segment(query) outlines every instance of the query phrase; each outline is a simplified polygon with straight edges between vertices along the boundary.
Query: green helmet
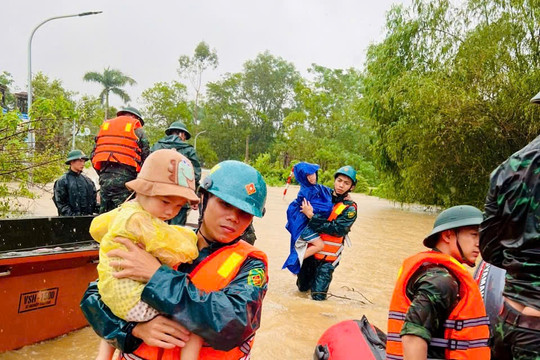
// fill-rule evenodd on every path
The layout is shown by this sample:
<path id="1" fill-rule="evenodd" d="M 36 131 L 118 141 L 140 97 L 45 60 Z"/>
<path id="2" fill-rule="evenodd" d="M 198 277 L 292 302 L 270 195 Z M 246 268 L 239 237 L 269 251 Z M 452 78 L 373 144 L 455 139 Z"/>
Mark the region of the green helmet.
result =
<path id="1" fill-rule="evenodd" d="M 168 135 L 170 135 L 172 130 L 176 130 L 183 131 L 186 135 L 186 140 L 188 140 L 191 138 L 191 134 L 190 133 L 187 129 L 184 123 L 180 121 L 175 121 L 165 130 L 165 134 Z"/>
<path id="2" fill-rule="evenodd" d="M 334 173 L 334 180 L 339 174 L 344 175 L 348 177 L 353 181 L 353 185 L 356 185 L 357 181 L 356 177 L 357 175 L 357 173 L 355 169 L 351 166 L 344 166 L 340 168 Z"/>
<path id="3" fill-rule="evenodd" d="M 66 165 L 70 165 L 70 162 L 74 160 L 83 159 L 86 161 L 90 159 L 80 150 L 75 149 L 75 150 L 70 151 L 67 156 L 67 158 L 65 162 Z"/>
<path id="4" fill-rule="evenodd" d="M 531 103 L 540 104 L 540 92 L 534 96 L 530 101 Z"/>
<path id="5" fill-rule="evenodd" d="M 433 229 L 429 235 L 424 239 L 423 243 L 426 247 L 433 248 L 438 238 L 438 234 L 443 231 L 467 226 L 480 225 L 483 220 L 483 213 L 476 207 L 468 205 L 459 205 L 446 209 L 438 215 L 434 223 Z"/>
<path id="6" fill-rule="evenodd" d="M 143 124 L 144 126 L 144 121 L 142 116 L 138 109 L 137 109 L 133 107 L 129 106 L 121 109 L 117 112 L 117 116 L 121 116 L 126 114 L 130 114 L 135 115 L 140 121 L 142 126 Z"/>
<path id="7" fill-rule="evenodd" d="M 258 217 L 263 217 L 267 191 L 266 184 L 261 174 L 254 168 L 244 163 L 233 160 L 228 160 L 215 165 L 201 183 L 200 188 L 205 190 L 237 208 L 245 212 Z"/>

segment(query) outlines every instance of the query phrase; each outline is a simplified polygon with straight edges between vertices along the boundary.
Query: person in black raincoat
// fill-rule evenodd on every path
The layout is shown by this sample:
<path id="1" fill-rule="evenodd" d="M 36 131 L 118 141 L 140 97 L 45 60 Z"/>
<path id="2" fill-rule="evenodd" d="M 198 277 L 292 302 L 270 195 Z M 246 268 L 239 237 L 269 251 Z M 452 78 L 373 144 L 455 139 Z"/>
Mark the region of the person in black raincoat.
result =
<path id="1" fill-rule="evenodd" d="M 490 185 L 485 205 L 484 219 L 480 228 L 480 249 L 482 257 L 485 261 L 506 270 L 505 283 L 503 294 L 504 299 L 503 308 L 499 314 L 492 341 L 492 350 L 493 358 L 504 360 L 508 359 L 533 360 L 540 359 L 540 148 L 540 135 L 526 146 L 511 156 L 490 175 Z M 540 92 L 530 102 L 540 104 Z"/>
<path id="2" fill-rule="evenodd" d="M 93 181 L 82 173 L 85 163 L 89 158 L 80 150 L 71 150 L 68 154 L 65 164 L 71 168 L 54 183 L 54 193 L 53 200 L 58 210 L 58 216 L 70 216 L 91 215 L 97 212 L 96 195 L 96 189 Z"/>
<path id="3" fill-rule="evenodd" d="M 260 326 L 262 302 L 267 290 L 267 257 L 259 250 L 239 239 L 252 220 L 253 216 L 262 217 L 266 198 L 266 185 L 260 173 L 251 167 L 238 161 L 224 161 L 213 168 L 201 185 L 202 200 L 201 204 L 202 214 L 197 232 L 199 256 L 192 264 L 182 264 L 175 270 L 159 264 L 153 256 L 124 239 L 118 239 L 129 251 L 115 250 L 108 255 L 120 257 L 122 270 L 115 275 L 120 278 L 129 278 L 148 281 L 140 298 L 163 314 L 145 323 L 130 323 L 115 317 L 100 299 L 96 283 L 90 285 L 81 302 L 81 308 L 90 324 L 99 335 L 122 352 L 121 358 L 134 358 L 123 354 L 132 353 L 141 357 L 140 349 L 166 351 L 183 346 L 191 331 L 202 337 L 206 343 L 201 350 L 200 359 L 230 359 L 248 358 L 255 332 Z M 223 271 L 233 274 L 226 285 L 219 290 L 203 291 L 194 284 L 197 273 L 215 259 L 233 249 L 249 249 L 249 255 L 242 259 L 236 252 L 225 258 L 218 271 L 219 276 L 226 276 Z M 235 267 L 236 272 L 228 272 L 230 267 Z M 204 281 L 217 281 L 207 276 Z M 154 359 L 158 355 L 143 357 Z"/>
<path id="4" fill-rule="evenodd" d="M 353 190 L 356 183 L 356 171 L 350 166 L 344 166 L 336 171 L 334 175 L 334 189 L 332 193 L 332 202 L 334 206 L 331 215 L 327 218 L 313 213 L 313 208 L 305 198 L 300 211 L 309 218 L 308 226 L 320 235 L 325 243 L 325 248 L 314 255 L 304 259 L 297 277 L 297 287 L 302 293 L 311 289 L 311 296 L 313 300 L 326 300 L 329 287 L 332 280 L 334 270 L 339 264 L 344 246 L 345 237 L 349 232 L 357 217 L 357 204 L 348 198 L 349 192 Z"/>
<path id="5" fill-rule="evenodd" d="M 188 158 L 192 163 L 195 175 L 195 186 L 198 188 L 201 176 L 201 167 L 199 159 L 193 146 L 185 142 L 191 138 L 191 135 L 184 123 L 180 121 L 175 121 L 165 131 L 166 136 L 162 138 L 155 144 L 151 147 L 151 152 L 161 149 L 173 149 Z M 169 224 L 174 225 L 179 225 L 183 226 L 186 224 L 187 218 L 190 208 L 194 210 L 198 210 L 198 204 L 192 205 L 186 204 L 180 211 L 176 217 L 169 221 Z"/>

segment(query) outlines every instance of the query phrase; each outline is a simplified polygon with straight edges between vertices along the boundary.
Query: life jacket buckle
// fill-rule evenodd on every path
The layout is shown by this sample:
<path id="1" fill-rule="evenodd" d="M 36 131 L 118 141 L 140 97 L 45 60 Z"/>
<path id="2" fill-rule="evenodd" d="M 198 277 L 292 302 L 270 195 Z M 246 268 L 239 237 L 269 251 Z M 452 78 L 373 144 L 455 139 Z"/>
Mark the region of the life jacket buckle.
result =
<path id="1" fill-rule="evenodd" d="M 448 346 L 450 350 L 456 350 L 458 345 L 458 341 L 454 339 L 450 339 L 449 342 Z"/>
<path id="2" fill-rule="evenodd" d="M 456 320 L 455 323 L 454 329 L 458 331 L 462 330 L 464 326 L 464 321 L 462 320 Z"/>

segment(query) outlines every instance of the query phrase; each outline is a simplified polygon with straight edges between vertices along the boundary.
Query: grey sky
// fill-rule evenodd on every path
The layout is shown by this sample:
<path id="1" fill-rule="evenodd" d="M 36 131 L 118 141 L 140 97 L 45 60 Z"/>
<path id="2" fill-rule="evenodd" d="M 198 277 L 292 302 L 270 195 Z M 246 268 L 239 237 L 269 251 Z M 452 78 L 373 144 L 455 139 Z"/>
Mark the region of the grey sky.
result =
<path id="1" fill-rule="evenodd" d="M 42 21 L 50 17 L 99 10 L 104 12 L 99 15 L 54 20 L 37 29 L 32 44 L 32 69 L 34 74 L 40 70 L 51 78 L 61 80 L 65 88 L 83 94 L 98 95 L 100 85 L 83 82 L 82 77 L 86 71 L 101 71 L 106 67 L 116 68 L 135 79 L 139 84 L 125 88 L 132 98 L 132 105 L 137 105 L 140 93 L 157 82 L 179 80 L 176 70 L 178 57 L 183 54 L 192 55 L 196 45 L 203 40 L 217 50 L 220 64 L 216 70 L 205 75 L 205 81 L 218 80 L 223 73 L 241 71 L 243 63 L 266 50 L 291 62 L 304 74 L 312 63 L 332 68 L 361 68 L 369 44 L 382 39 L 386 12 L 396 3 L 410 4 L 411 0 L 381 0 L 375 1 L 355 0 L 176 0 L 98 0 L 90 1 L 68 0 L 4 0 L 1 7 L 2 45 L 0 52 L 0 71 L 10 71 L 15 81 L 14 90 L 26 91 L 28 40 L 32 29 Z M 112 95 L 111 105 L 122 106 L 121 100 Z"/>

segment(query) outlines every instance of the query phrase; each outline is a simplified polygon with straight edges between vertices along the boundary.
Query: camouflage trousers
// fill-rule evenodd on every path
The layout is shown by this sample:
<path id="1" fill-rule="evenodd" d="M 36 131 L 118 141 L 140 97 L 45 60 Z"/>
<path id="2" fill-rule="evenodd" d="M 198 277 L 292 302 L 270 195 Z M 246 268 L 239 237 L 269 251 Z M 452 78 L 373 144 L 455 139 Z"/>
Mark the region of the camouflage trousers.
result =
<path id="1" fill-rule="evenodd" d="M 114 209 L 120 205 L 131 195 L 132 191 L 131 191 L 125 187 L 125 183 L 134 179 L 134 176 L 128 176 L 114 172 L 106 172 L 100 174 L 99 180 L 100 188 L 100 196 L 101 200 L 100 205 L 100 214 Z"/>
<path id="2" fill-rule="evenodd" d="M 499 316 L 498 321 L 495 327 L 492 339 L 492 359 L 497 360 L 540 360 L 540 332 L 535 330 L 515 326 L 507 322 Z"/>

